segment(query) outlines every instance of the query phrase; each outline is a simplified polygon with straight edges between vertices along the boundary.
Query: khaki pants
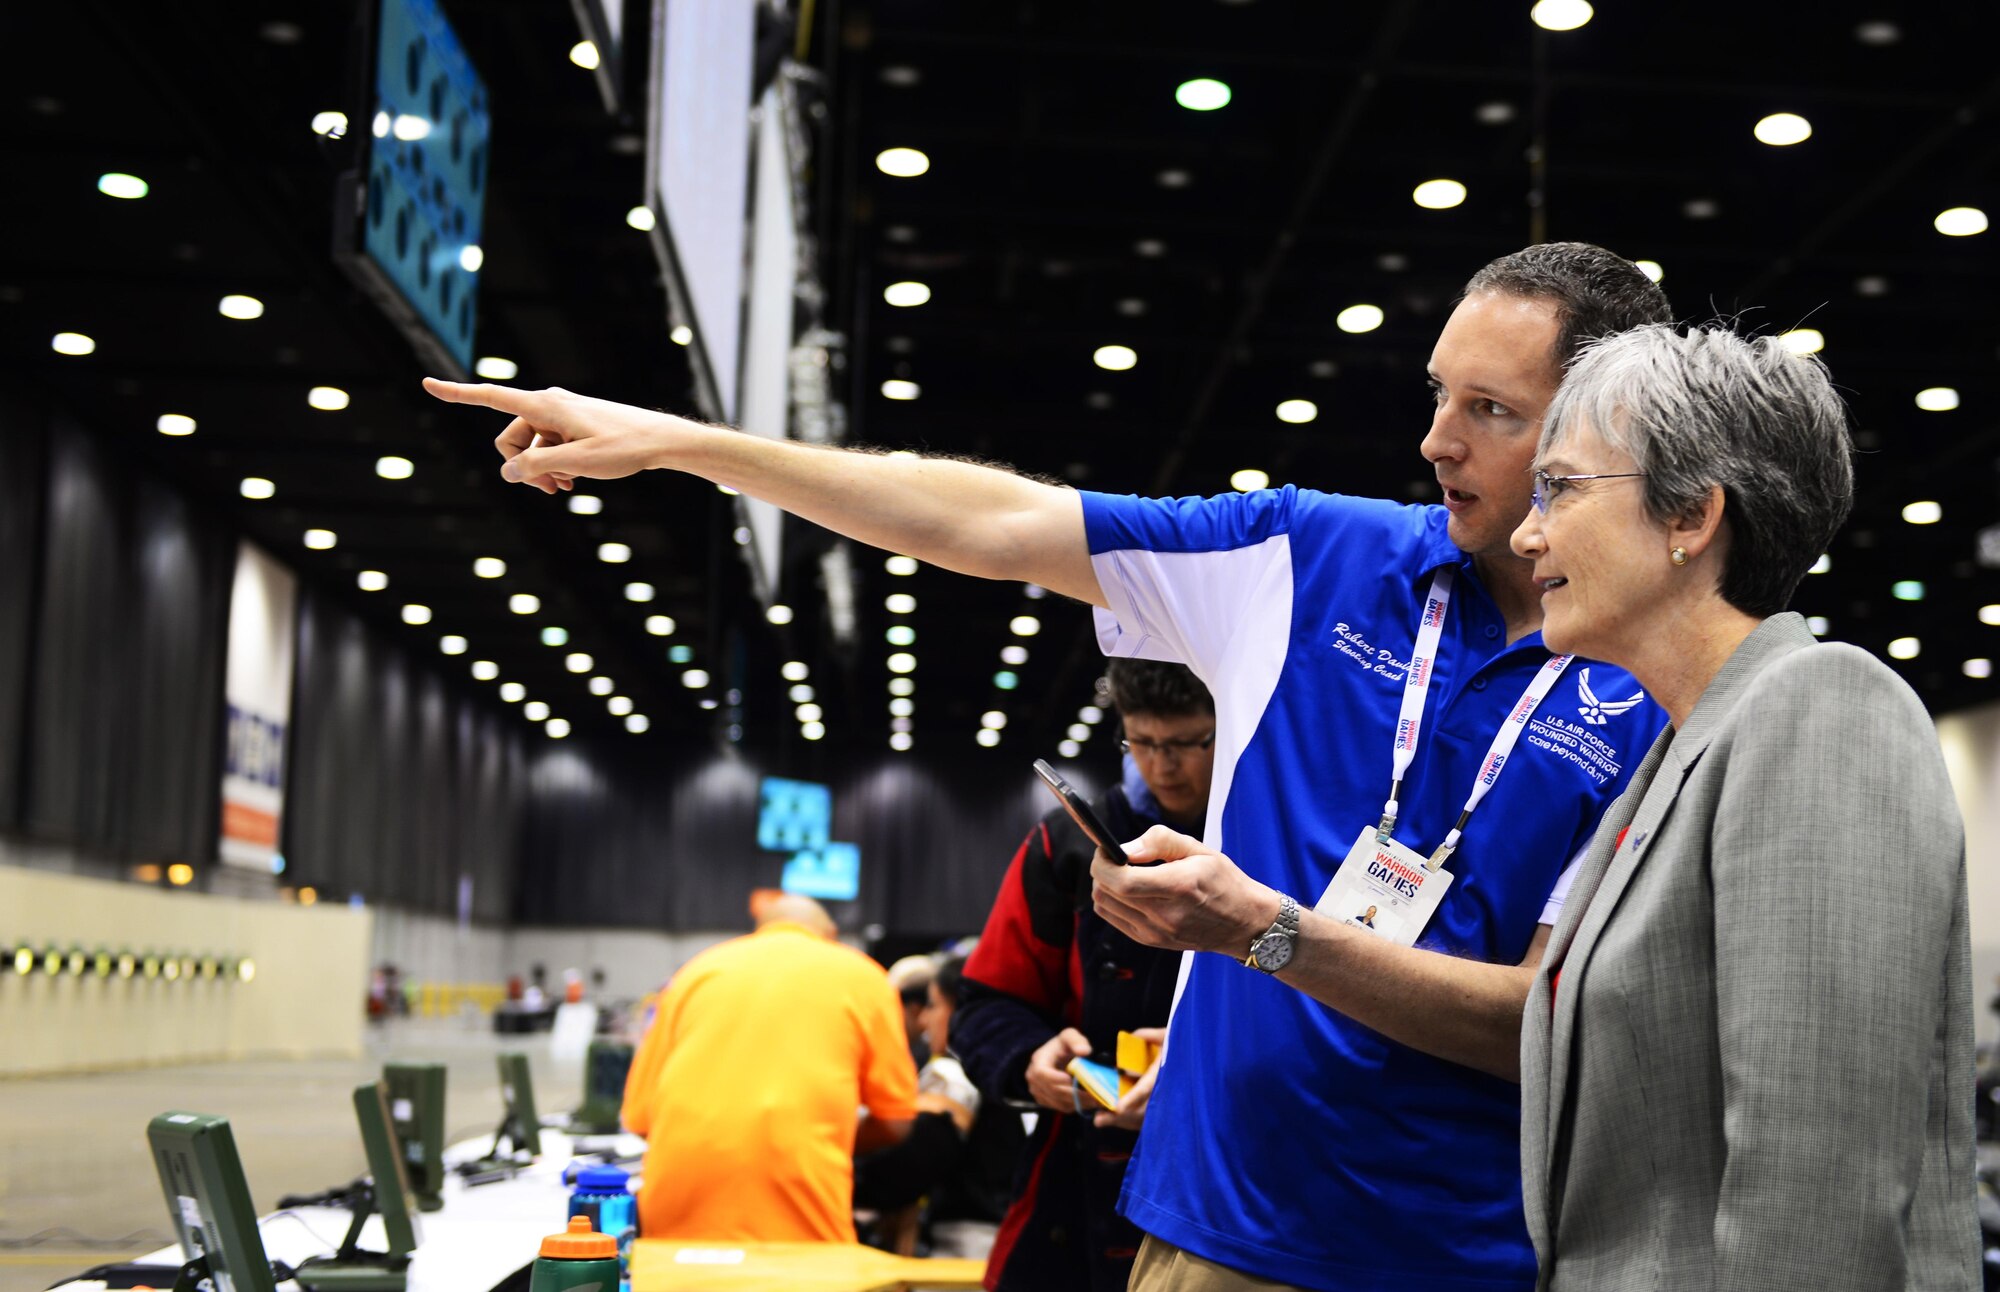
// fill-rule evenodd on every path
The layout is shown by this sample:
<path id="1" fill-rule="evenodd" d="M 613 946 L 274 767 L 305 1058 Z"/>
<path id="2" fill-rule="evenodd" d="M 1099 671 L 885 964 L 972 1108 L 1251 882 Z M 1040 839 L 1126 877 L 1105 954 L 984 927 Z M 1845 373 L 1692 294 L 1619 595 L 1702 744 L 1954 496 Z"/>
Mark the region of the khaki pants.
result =
<path id="1" fill-rule="evenodd" d="M 1187 1252 L 1148 1235 L 1139 1250 L 1128 1286 L 1128 1292 L 1302 1292 L 1292 1285 L 1277 1283 L 1239 1272 Z"/>

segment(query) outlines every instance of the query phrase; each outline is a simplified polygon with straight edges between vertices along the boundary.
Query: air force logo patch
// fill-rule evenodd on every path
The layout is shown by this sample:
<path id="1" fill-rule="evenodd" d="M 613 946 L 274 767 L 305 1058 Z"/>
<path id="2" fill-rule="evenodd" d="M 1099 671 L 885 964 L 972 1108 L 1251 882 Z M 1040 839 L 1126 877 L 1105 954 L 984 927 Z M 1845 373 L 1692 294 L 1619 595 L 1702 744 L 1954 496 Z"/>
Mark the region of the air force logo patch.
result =
<path id="1" fill-rule="evenodd" d="M 1586 666 L 1581 672 L 1578 681 L 1579 713 L 1585 722 L 1592 725 L 1605 725 L 1610 718 L 1624 714 L 1644 701 L 1645 697 L 1643 690 L 1626 699 L 1608 702 L 1599 700 L 1590 686 L 1590 669 Z"/>

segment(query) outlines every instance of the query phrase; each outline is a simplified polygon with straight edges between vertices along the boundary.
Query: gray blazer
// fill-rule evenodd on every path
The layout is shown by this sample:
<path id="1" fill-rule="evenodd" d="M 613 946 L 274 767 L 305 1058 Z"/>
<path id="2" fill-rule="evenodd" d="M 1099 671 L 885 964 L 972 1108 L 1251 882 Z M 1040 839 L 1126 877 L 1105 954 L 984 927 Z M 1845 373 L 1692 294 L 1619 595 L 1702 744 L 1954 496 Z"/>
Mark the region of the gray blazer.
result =
<path id="1" fill-rule="evenodd" d="M 1882 663 L 1852 646 L 1816 643 L 1797 614 L 1768 618 L 1733 654 L 1679 730 L 1663 732 L 1589 846 L 1526 1005 L 1522 1042 L 1524 1206 L 1545 1289 L 1845 1290 L 1980 1288 L 1974 1173 L 1972 1013 L 1963 830 L 1932 724 L 1912 691 Z"/>

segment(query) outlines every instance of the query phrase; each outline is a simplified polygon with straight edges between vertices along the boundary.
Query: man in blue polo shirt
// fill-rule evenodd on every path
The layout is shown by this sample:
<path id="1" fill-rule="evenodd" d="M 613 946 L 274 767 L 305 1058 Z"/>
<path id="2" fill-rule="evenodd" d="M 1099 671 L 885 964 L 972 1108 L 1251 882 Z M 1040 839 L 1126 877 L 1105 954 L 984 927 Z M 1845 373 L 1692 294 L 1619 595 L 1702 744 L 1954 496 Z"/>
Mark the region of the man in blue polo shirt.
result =
<path id="1" fill-rule="evenodd" d="M 1583 339 L 1670 317 L 1664 296 L 1631 263 L 1586 244 L 1550 244 L 1501 258 L 1473 277 L 1430 357 L 1436 410 L 1422 448 L 1444 490 L 1444 506 L 1409 506 L 1289 489 L 1208 499 L 1152 500 L 1081 494 L 971 463 L 831 450 L 752 436 L 570 394 L 427 382 L 434 395 L 514 414 L 497 441 L 507 477 L 557 494 L 575 477 L 616 478 L 649 468 L 679 469 L 739 490 L 855 539 L 979 577 L 1029 580 L 1099 607 L 1099 638 L 1111 653 L 1184 661 L 1216 696 L 1215 775 L 1204 841 L 1152 830 L 1133 857 L 1172 863 L 1147 869 L 1097 863 L 1099 910 L 1143 940 L 1228 956 L 1188 956 L 1168 1049 L 1122 1207 L 1149 1235 L 1133 1288 L 1529 1289 L 1535 1274 L 1519 1204 L 1517 1067 L 1521 1006 L 1560 901 L 1559 876 L 1666 719 L 1625 673 L 1605 664 L 1552 656 L 1541 646 L 1539 598 L 1507 539 L 1529 506 L 1529 467 L 1543 410 Z M 1372 930 L 1351 917 L 1376 905 Z"/>

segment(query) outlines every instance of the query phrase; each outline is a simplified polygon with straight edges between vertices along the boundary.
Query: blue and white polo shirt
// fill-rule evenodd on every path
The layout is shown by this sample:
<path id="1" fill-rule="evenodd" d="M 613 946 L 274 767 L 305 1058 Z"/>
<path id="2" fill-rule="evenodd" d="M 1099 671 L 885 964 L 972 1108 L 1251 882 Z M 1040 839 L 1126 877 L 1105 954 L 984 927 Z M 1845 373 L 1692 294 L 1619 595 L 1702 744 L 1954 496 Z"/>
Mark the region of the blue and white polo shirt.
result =
<path id="1" fill-rule="evenodd" d="M 1458 568 L 1417 754 L 1403 784 L 1397 839 L 1427 855 L 1454 824 L 1496 731 L 1550 655 L 1537 633 L 1507 646 L 1503 617 L 1448 534 L 1446 510 L 1287 489 L 1178 501 L 1083 494 L 1088 549 L 1111 610 L 1098 612 L 1099 639 L 1107 654 L 1185 662 L 1214 693 L 1218 737 L 1205 840 L 1254 877 L 1313 905 L 1387 795 L 1394 728 L 1430 576 L 1445 564 Z M 1330 1292 L 1531 1288 L 1536 1268 L 1520 1208 L 1519 1086 L 1396 1044 L 1283 983 L 1218 956 L 1190 956 L 1170 1047 L 1120 1205 L 1143 1230 L 1198 1255 L 1255 1276 Z M 1543 702 L 1448 864 L 1457 877 L 1417 946 L 1510 965 L 1523 958 L 1557 880 L 1667 720 L 1635 683 L 1618 667 L 1576 659 Z"/>

